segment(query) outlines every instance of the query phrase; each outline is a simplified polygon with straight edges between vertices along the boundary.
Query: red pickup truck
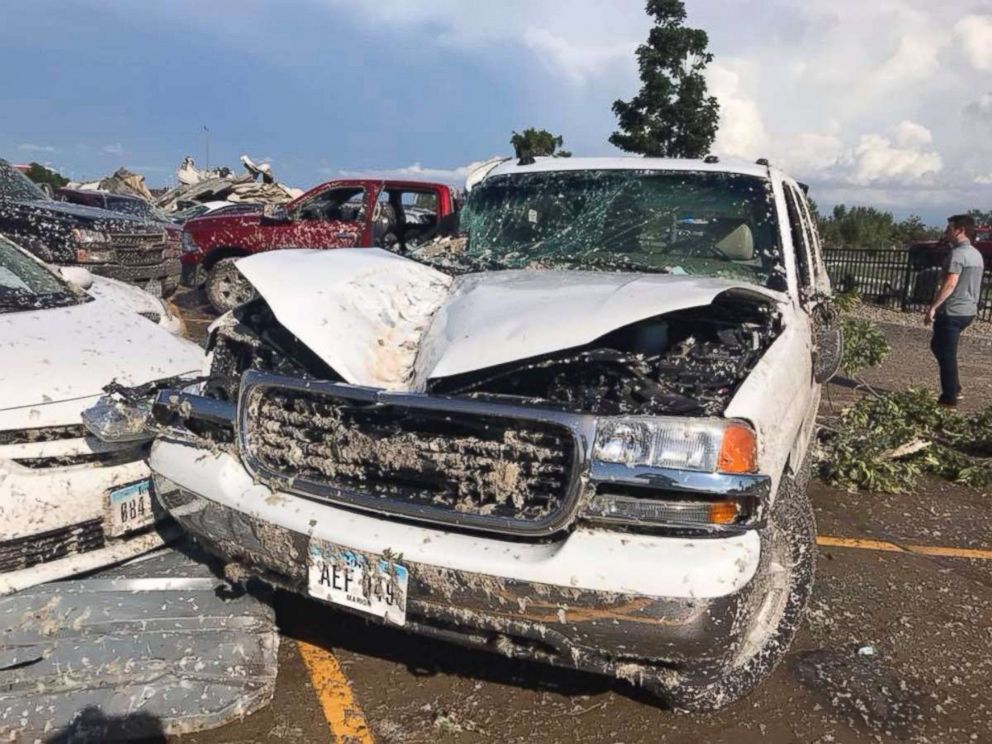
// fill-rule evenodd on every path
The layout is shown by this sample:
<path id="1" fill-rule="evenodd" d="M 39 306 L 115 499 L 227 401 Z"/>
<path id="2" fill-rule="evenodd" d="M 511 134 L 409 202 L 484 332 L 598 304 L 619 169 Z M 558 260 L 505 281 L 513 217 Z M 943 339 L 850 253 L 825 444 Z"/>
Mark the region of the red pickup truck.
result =
<path id="1" fill-rule="evenodd" d="M 909 246 L 911 265 L 918 268 L 934 267 L 941 266 L 951 247 L 942 237 L 940 240 L 930 241 L 921 241 L 914 243 Z M 982 254 L 987 267 L 992 266 L 992 227 L 986 226 L 977 226 L 973 243 L 976 249 Z"/>
<path id="2" fill-rule="evenodd" d="M 233 265 L 237 258 L 263 251 L 287 248 L 327 248 L 376 246 L 402 251 L 412 242 L 435 232 L 443 220 L 457 211 L 456 193 L 445 184 L 415 181 L 347 179 L 326 182 L 315 187 L 285 206 L 267 207 L 259 212 L 216 216 L 206 215 L 186 222 L 183 234 L 183 278 L 186 285 L 204 284 L 208 300 L 218 312 L 225 312 L 251 297 L 253 291 Z"/>

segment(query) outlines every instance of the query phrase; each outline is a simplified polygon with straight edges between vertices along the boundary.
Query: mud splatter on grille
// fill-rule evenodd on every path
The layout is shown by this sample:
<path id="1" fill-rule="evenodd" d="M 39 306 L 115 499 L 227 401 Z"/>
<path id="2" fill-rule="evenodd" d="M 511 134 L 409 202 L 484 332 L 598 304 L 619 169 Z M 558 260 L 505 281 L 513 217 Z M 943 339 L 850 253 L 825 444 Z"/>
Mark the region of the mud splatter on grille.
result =
<path id="1" fill-rule="evenodd" d="M 366 405 L 311 391 L 265 388 L 255 390 L 249 403 L 246 443 L 249 456 L 265 469 L 300 482 L 305 481 L 334 489 L 378 497 L 383 511 L 400 504 L 430 507 L 441 512 L 470 514 L 526 522 L 542 520 L 563 508 L 569 491 L 573 456 L 572 434 L 567 428 L 540 422 L 458 412 L 427 410 L 397 405 Z"/>
<path id="2" fill-rule="evenodd" d="M 31 444 L 81 438 L 86 436 L 87 432 L 84 426 L 80 424 L 76 425 L 57 426 L 28 429 L 8 430 L 0 431 L 0 445 Z"/>
<path id="3" fill-rule="evenodd" d="M 87 552 L 104 547 L 105 541 L 102 520 L 96 519 L 40 534 L 0 542 L 0 572 L 20 570 L 62 558 L 69 555 Z"/>

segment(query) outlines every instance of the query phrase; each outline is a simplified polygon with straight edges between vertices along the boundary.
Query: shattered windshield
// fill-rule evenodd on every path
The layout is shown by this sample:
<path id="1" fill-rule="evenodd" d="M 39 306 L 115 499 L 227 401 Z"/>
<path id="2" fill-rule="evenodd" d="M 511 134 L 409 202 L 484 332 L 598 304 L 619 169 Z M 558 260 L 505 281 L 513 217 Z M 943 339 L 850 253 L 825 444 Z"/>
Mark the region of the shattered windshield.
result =
<path id="1" fill-rule="evenodd" d="M 123 199 L 108 199 L 107 209 L 118 212 L 142 218 L 165 222 L 170 221 L 170 217 L 158 208 L 139 199 L 133 199 L 125 198 Z"/>
<path id="2" fill-rule="evenodd" d="M 630 170 L 529 172 L 490 177 L 472 191 L 461 217 L 461 228 L 469 237 L 464 252 L 453 259 L 457 269 L 569 268 L 586 270 L 659 272 L 723 277 L 781 289 L 785 288 L 773 192 L 768 179 L 734 173 Z"/>
<path id="3" fill-rule="evenodd" d="M 4 198 L 21 201 L 40 200 L 49 200 L 44 192 L 22 173 L 4 160 L 0 160 L 0 198 Z"/>
<path id="4" fill-rule="evenodd" d="M 73 290 L 70 285 L 56 276 L 43 265 L 23 253 L 9 241 L 0 236 L 0 313 L 55 307 L 79 303 L 81 299 Z"/>

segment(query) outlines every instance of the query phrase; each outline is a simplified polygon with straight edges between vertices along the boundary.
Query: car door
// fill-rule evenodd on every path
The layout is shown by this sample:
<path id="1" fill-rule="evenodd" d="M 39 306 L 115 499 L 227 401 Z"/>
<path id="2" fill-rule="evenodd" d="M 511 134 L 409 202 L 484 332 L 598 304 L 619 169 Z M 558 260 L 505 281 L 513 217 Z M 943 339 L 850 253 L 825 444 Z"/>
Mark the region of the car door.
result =
<path id="1" fill-rule="evenodd" d="M 831 378 L 839 366 L 842 343 L 838 320 L 829 300 L 829 282 L 820 253 L 818 234 L 804 197 L 795 185 L 785 182 L 784 187 L 796 264 L 799 289 L 800 319 L 806 326 L 811 345 L 809 364 L 810 373 L 809 386 L 805 394 L 807 400 L 803 407 L 804 417 L 793 450 L 794 463 L 801 462 L 815 433 L 816 420 L 821 394 L 822 384 Z"/>
<path id="2" fill-rule="evenodd" d="M 273 226 L 272 238 L 267 241 L 271 247 L 324 248 L 353 247 L 360 243 L 365 229 L 368 208 L 366 188 L 359 185 L 328 187 L 293 205 L 289 213 L 289 220 Z"/>

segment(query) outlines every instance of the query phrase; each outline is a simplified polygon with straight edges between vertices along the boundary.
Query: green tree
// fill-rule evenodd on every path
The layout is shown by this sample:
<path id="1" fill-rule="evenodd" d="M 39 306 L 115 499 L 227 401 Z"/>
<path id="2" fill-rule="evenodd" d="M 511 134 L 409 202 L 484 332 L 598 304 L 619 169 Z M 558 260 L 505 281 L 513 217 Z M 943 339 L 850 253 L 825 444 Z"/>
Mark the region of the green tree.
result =
<path id="1" fill-rule="evenodd" d="M 897 243 L 901 245 L 905 245 L 920 241 L 937 239 L 940 235 L 941 231 L 939 229 L 926 225 L 918 215 L 910 215 L 909 217 L 896 224 L 894 237 Z"/>
<path id="2" fill-rule="evenodd" d="M 712 54 L 707 51 L 708 37 L 705 31 L 684 26 L 686 14 L 683 0 L 646 0 L 646 11 L 655 20 L 646 43 L 638 47 L 636 54 L 642 86 L 640 92 L 629 101 L 618 100 L 613 103 L 613 111 L 618 120 L 618 129 L 608 140 L 621 150 L 655 157 L 701 157 L 709 151 L 718 130 L 719 105 L 716 98 L 707 94 L 704 70 L 712 60 Z"/>
<path id="3" fill-rule="evenodd" d="M 563 149 L 564 141 L 562 135 L 555 135 L 543 129 L 527 128 L 521 134 L 513 130 L 510 143 L 518 157 L 527 152 L 532 156 L 570 157 L 572 153 Z"/>
<path id="4" fill-rule="evenodd" d="M 977 209 L 971 209 L 966 212 L 975 219 L 976 225 L 985 226 L 992 225 L 992 211 L 985 211 Z"/>
<path id="5" fill-rule="evenodd" d="M 818 226 L 821 237 L 826 245 L 836 247 L 867 248 L 899 248 L 916 241 L 936 239 L 941 233 L 940 229 L 926 225 L 919 216 L 912 215 L 898 223 L 891 213 L 873 207 L 861 206 L 846 207 L 843 203 L 835 206 L 829 218 L 817 215 Z"/>
<path id="6" fill-rule="evenodd" d="M 60 174 L 36 162 L 31 162 L 25 174 L 29 179 L 38 184 L 49 184 L 53 189 L 62 187 L 69 183 L 69 180 Z"/>

